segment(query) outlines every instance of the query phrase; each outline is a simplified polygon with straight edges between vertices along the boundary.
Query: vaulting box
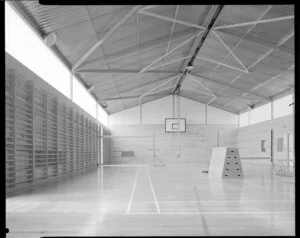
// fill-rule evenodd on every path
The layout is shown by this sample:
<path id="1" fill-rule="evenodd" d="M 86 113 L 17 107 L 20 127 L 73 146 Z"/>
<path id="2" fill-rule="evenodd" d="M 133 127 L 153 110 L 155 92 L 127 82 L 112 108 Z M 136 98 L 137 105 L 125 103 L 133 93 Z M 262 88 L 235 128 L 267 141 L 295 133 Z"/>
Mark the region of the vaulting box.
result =
<path id="1" fill-rule="evenodd" d="M 238 148 L 233 148 L 219 147 L 217 148 L 213 148 L 212 150 L 212 154 L 209 169 L 209 176 L 219 178 L 243 178 L 243 173 Z"/>

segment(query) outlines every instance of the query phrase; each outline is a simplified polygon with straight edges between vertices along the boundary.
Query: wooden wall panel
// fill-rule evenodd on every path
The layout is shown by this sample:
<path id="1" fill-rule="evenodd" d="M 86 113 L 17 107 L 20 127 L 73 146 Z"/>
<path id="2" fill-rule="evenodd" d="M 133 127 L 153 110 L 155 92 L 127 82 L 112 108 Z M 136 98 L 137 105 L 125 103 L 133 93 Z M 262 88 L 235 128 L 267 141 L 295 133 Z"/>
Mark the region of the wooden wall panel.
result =
<path id="1" fill-rule="evenodd" d="M 154 147 L 157 156 L 166 163 L 175 163 L 179 161 L 193 162 L 198 161 L 209 162 L 212 147 L 221 146 L 236 146 L 237 141 L 236 134 L 236 125 L 187 125 L 187 129 L 186 133 L 166 133 L 165 130 L 164 125 L 116 125 L 111 127 L 112 139 L 111 143 L 112 163 L 152 163 Z M 130 158 L 121 156 L 121 151 L 134 151 L 136 157 Z"/>
<path id="2" fill-rule="evenodd" d="M 11 191 L 15 188 L 23 187 L 39 179 L 45 179 L 45 181 L 52 176 L 74 172 L 78 170 L 96 166 L 96 143 L 97 127 L 101 127 L 97 120 L 84 111 L 70 100 L 29 70 L 23 65 L 8 54 L 6 54 L 5 100 L 6 109 L 6 182 L 7 192 Z"/>

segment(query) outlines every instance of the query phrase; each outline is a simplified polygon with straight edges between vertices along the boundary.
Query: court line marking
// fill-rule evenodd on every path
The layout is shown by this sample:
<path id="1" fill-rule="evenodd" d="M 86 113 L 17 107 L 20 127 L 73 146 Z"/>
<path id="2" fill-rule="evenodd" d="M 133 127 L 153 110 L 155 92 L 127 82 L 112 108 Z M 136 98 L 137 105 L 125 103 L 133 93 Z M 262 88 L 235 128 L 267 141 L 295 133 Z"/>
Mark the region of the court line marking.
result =
<path id="1" fill-rule="evenodd" d="M 149 174 L 148 167 L 146 167 L 146 171 L 150 186 L 151 187 L 152 193 L 156 207 L 158 213 L 162 212 L 160 210 L 160 209 L 155 193 L 153 185 Z"/>
<path id="2" fill-rule="evenodd" d="M 219 214 L 217 215 L 228 214 L 295 214 L 295 211 L 239 211 L 235 212 L 191 212 L 193 213 L 187 212 L 174 212 L 156 213 L 146 213 L 140 212 L 142 213 L 136 213 L 136 212 L 128 214 L 129 215 L 204 215 L 202 214 L 210 215 Z"/>
<path id="3" fill-rule="evenodd" d="M 126 214 L 129 214 L 130 212 L 131 207 L 132 203 L 135 190 L 137 182 L 137 179 L 139 174 L 140 166 L 138 166 L 135 178 L 132 189 L 130 198 L 128 204 L 126 212 Z"/>

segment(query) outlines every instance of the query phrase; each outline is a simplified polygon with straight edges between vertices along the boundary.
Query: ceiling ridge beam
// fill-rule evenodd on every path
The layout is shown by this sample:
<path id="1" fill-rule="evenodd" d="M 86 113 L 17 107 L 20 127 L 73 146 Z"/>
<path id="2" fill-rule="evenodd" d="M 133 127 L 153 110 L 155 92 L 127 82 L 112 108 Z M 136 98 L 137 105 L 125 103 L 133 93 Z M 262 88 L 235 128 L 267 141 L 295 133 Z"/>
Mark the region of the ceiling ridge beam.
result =
<path id="1" fill-rule="evenodd" d="M 131 17 L 141 8 L 141 5 L 136 5 L 138 6 L 135 6 L 124 16 L 120 19 L 119 20 L 110 30 L 105 33 L 103 37 L 92 46 L 72 67 L 72 72 L 73 72 L 90 56 L 98 47 L 102 45 L 107 38 L 108 38 L 114 33 Z"/>
<path id="2" fill-rule="evenodd" d="M 207 27 L 206 27 L 202 36 L 199 43 L 198 43 L 197 47 L 193 53 L 191 58 L 188 63 L 184 70 L 184 71 L 179 79 L 176 83 L 172 90 L 172 94 L 174 94 L 179 91 L 181 84 L 189 70 L 189 69 L 187 66 L 192 66 L 195 59 L 209 33 L 213 27 L 224 6 L 225 5 L 219 5 L 215 11 Z"/>

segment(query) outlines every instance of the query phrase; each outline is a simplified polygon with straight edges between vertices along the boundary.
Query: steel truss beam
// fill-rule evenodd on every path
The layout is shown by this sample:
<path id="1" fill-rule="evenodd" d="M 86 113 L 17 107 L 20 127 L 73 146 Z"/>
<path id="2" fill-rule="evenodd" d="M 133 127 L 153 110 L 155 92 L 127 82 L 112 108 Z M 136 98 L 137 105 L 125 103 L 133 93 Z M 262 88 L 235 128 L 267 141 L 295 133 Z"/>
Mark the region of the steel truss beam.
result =
<path id="1" fill-rule="evenodd" d="M 138 83 L 134 85 L 130 85 L 130 87 L 124 90 L 117 92 L 120 94 L 126 93 L 139 88 L 149 85 L 160 82 L 164 82 L 162 81 L 167 80 L 175 76 L 168 76 L 170 77 L 161 78 L 148 82 L 146 82 L 142 84 Z M 113 96 L 115 95 L 109 95 L 109 97 Z M 100 99 L 100 101 L 103 99 L 99 98 L 98 102 Z"/>
<path id="2" fill-rule="evenodd" d="M 141 95 L 135 95 L 133 96 L 129 96 L 117 97 L 105 98 L 101 99 L 101 102 L 113 101 L 117 100 L 132 99 L 139 99 Z M 166 95 L 164 94 L 150 94 L 148 95 L 143 96 L 145 97 L 152 97 Z"/>
<path id="3" fill-rule="evenodd" d="M 241 38 L 246 42 L 258 44 L 269 48 L 273 48 L 277 51 L 292 56 L 294 55 L 294 52 L 286 49 L 281 48 L 277 48 L 276 45 L 270 43 L 250 35 L 246 35 L 237 31 L 229 31 L 221 30 L 218 32 L 220 32 L 227 35 L 232 36 L 239 38 Z M 293 31 L 286 36 L 289 39 L 282 39 L 286 41 L 285 42 L 292 37 L 293 37 L 294 33 Z"/>
<path id="4" fill-rule="evenodd" d="M 242 43 L 245 38 L 253 29 L 256 25 L 257 24 L 253 24 L 247 31 L 244 36 L 239 39 L 239 40 L 235 45 L 232 50 L 232 52 L 237 48 L 238 48 L 241 43 Z M 261 20 L 270 10 L 272 7 L 272 5 L 271 5 L 267 7 L 257 20 Z M 222 60 L 222 62 L 227 59 L 228 56 L 230 55 L 228 51 L 227 54 L 225 56 Z M 219 68 L 220 65 L 217 65 L 214 69 L 214 71 Z M 213 72 L 208 75 L 209 76 L 213 74 Z M 214 101 L 215 100 L 213 100 L 208 103 L 208 104 Z M 223 89 L 221 89 L 217 92 L 219 92 Z M 214 32 L 216 33 L 215 30 Z"/>
<path id="5" fill-rule="evenodd" d="M 158 58 L 150 64 L 142 69 L 140 72 L 142 73 L 146 71 L 148 69 L 154 64 L 160 61 L 160 60 L 165 58 L 165 57 L 173 52 L 179 48 L 186 44 L 191 40 L 200 34 L 202 32 L 198 32 L 198 33 L 187 39 L 181 43 L 177 46 L 175 47 L 164 55 Z"/>
<path id="6" fill-rule="evenodd" d="M 240 96 L 232 100 L 224 105 L 224 107 L 226 107 L 236 100 L 247 95 L 261 87 L 276 79 L 281 76 L 281 75 L 294 68 L 294 65 L 293 65 L 283 72 L 280 73 L 274 76 L 262 83 L 254 87 L 250 90 L 248 91 L 250 92 L 246 92 Z M 270 99 L 269 100 L 270 102 Z"/>
<path id="7" fill-rule="evenodd" d="M 276 17 L 278 18 L 267 19 L 255 21 L 241 23 L 228 25 L 216 27 L 212 28 L 214 29 L 212 30 L 225 29 L 236 27 L 246 26 L 255 24 L 268 23 L 275 22 L 279 21 L 286 20 L 294 19 L 294 15 L 290 15 L 292 16 Z"/>
<path id="8" fill-rule="evenodd" d="M 189 74 L 195 77 L 199 78 L 203 80 L 207 80 L 206 81 L 215 83 L 232 89 L 237 90 L 244 93 L 247 92 L 248 94 L 248 92 L 240 88 L 238 88 L 234 86 L 223 82 L 223 83 L 220 82 L 215 80 L 203 77 L 196 74 Z M 269 98 L 253 93 L 249 93 L 252 95 L 261 99 L 265 100 L 269 100 Z"/>
<path id="9" fill-rule="evenodd" d="M 140 44 L 139 46 L 137 45 L 119 51 L 109 55 L 109 54 L 104 57 L 99 58 L 94 60 L 85 61 L 82 65 L 83 66 L 99 61 L 103 61 L 105 60 L 109 63 L 118 60 L 130 57 L 133 57 L 133 55 L 137 54 L 140 49 L 140 53 L 141 52 L 152 49 L 159 46 L 163 44 L 168 40 L 169 36 L 170 35 L 167 35 L 148 41 L 145 42 Z M 174 32 L 173 36 L 173 40 L 178 40 L 185 36 L 195 34 L 196 30 L 190 28 L 185 30 L 177 32 Z M 81 69 L 79 66 L 77 70 Z"/>
<path id="10" fill-rule="evenodd" d="M 102 74 L 113 73 L 130 74 L 135 74 L 140 73 L 140 70 L 120 69 L 110 69 L 112 70 L 104 69 L 81 69 L 76 72 L 78 73 L 89 73 Z M 150 70 L 152 71 L 147 71 L 143 73 L 156 74 L 163 74 L 161 73 L 170 74 L 178 74 L 181 72 L 173 71 L 166 71 L 154 70 Z"/>
<path id="11" fill-rule="evenodd" d="M 218 5 L 212 16 L 210 21 L 208 25 L 203 32 L 202 36 L 199 43 L 197 43 L 197 47 L 196 48 L 193 52 L 191 58 L 185 68 L 181 76 L 174 86 L 172 90 L 172 94 L 178 93 L 180 90 L 181 85 L 187 74 L 190 70 L 188 66 L 193 66 L 194 61 L 198 54 L 209 33 L 213 27 L 222 10 L 224 6 L 225 5 Z"/>
<path id="12" fill-rule="evenodd" d="M 131 17 L 141 8 L 141 5 L 136 5 L 138 6 L 135 6 L 124 16 L 108 31 L 105 34 L 102 38 L 98 41 L 73 65 L 71 70 L 72 70 L 73 73 L 89 56 L 98 48 L 98 47 L 102 45 L 107 38 L 108 38 L 114 33 Z"/>
<path id="13" fill-rule="evenodd" d="M 204 29 L 204 27 L 191 23 L 175 19 L 174 19 L 153 13 L 145 11 L 138 11 L 138 13 L 149 16 L 163 20 L 173 22 L 184 25 L 191 27 L 197 28 L 200 29 Z"/>

